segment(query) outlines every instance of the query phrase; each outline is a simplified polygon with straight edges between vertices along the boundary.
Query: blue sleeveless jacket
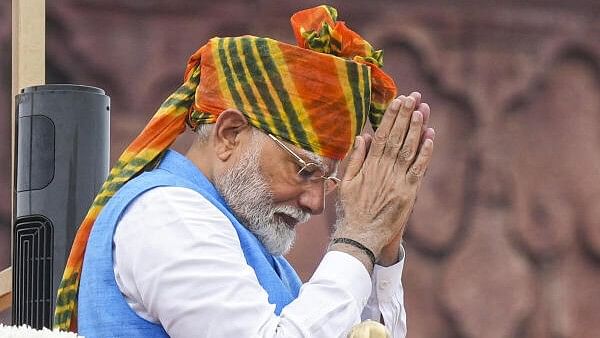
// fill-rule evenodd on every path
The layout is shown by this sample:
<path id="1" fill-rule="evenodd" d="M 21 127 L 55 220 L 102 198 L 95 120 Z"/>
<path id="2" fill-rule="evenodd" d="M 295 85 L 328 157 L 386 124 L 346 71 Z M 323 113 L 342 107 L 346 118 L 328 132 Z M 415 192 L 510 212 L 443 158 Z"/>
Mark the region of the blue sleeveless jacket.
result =
<path id="1" fill-rule="evenodd" d="M 172 150 L 168 150 L 155 170 L 143 173 L 126 184 L 115 194 L 102 210 L 94 225 L 86 248 L 78 298 L 78 322 L 79 334 L 89 338 L 102 337 L 168 337 L 161 325 L 148 321 L 138 316 L 129 306 L 117 286 L 114 274 L 112 253 L 113 237 L 117 224 L 123 212 L 136 197 L 153 188 L 161 186 L 171 186 L 189 188 L 201 194 L 221 211 L 231 221 L 238 235 L 247 264 L 253 268 L 260 284 L 268 294 L 269 303 L 276 305 L 275 312 L 278 316 L 282 309 L 297 297 L 301 283 L 296 273 L 283 256 L 271 256 L 258 239 L 237 220 L 215 188 L 193 163 L 182 155 Z"/>

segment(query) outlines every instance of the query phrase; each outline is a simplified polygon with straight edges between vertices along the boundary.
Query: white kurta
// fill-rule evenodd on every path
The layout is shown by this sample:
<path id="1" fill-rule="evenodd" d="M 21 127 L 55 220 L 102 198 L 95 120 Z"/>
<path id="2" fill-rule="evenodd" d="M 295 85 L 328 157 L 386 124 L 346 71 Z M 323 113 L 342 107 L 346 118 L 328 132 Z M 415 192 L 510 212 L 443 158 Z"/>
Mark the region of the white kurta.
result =
<path id="1" fill-rule="evenodd" d="M 360 262 L 350 255 L 336 251 L 327 252 L 310 281 L 302 286 L 299 297 L 283 309 L 279 316 L 274 314 L 275 305 L 269 304 L 267 293 L 260 285 L 252 268 L 246 263 L 236 231 L 228 218 L 200 194 L 190 189 L 175 187 L 159 187 L 142 194 L 127 208 L 119 222 L 114 237 L 114 268 L 117 284 L 131 307 L 139 316 L 153 322 L 160 322 L 170 337 L 327 337 L 343 337 L 353 325 L 367 318 L 377 320 L 382 316 L 394 337 L 406 337 L 406 316 L 404 308 L 401 276 L 404 260 L 391 267 L 376 266 L 371 277 Z"/>

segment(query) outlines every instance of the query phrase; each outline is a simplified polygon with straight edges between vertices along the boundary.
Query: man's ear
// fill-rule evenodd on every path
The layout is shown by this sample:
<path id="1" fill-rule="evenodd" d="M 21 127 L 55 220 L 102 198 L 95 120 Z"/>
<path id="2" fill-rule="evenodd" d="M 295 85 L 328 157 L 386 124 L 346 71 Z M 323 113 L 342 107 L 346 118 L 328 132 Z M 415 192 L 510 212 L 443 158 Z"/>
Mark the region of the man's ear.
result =
<path id="1" fill-rule="evenodd" d="M 235 148 L 240 146 L 240 133 L 249 131 L 250 126 L 245 116 L 239 111 L 235 109 L 227 109 L 219 115 L 215 124 L 213 132 L 213 141 L 215 152 L 218 158 L 225 162 L 231 156 L 235 149 Z"/>

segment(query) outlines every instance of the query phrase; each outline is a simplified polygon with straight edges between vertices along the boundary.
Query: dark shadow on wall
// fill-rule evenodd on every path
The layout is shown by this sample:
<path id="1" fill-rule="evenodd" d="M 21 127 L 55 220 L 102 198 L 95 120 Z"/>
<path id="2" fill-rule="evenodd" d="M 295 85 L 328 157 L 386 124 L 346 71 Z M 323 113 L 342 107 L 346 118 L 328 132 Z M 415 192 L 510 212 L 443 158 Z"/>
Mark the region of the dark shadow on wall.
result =
<path id="1" fill-rule="evenodd" d="M 10 217 L 0 216 L 0 243 L 3 245 L 0 245 L 0 271 L 3 270 L 11 265 L 10 258 L 11 255 L 10 250 L 10 231 L 11 233 L 10 220 L 9 222 Z"/>
<path id="2" fill-rule="evenodd" d="M 0 90 L 5 94 L 0 96 L 0 135 L 2 138 L 0 145 L 0 155 L 7 160 L 0 161 L 0 271 L 10 265 L 10 207 L 11 203 L 10 196 L 11 166 L 10 156 L 11 152 L 11 116 L 10 112 L 11 108 L 11 56 L 12 48 L 10 39 L 0 42 Z"/>

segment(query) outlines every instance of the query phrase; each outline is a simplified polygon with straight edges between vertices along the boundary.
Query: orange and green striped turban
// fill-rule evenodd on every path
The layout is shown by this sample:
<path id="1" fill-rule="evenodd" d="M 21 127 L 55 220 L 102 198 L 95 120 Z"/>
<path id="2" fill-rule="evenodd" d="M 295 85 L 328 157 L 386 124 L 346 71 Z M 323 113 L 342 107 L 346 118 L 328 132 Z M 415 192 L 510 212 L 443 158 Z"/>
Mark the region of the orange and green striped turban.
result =
<path id="1" fill-rule="evenodd" d="M 301 148 L 332 159 L 342 159 L 351 147 L 355 136 L 361 132 L 368 118 L 373 126 L 377 127 L 387 105 L 396 95 L 395 85 L 392 79 L 380 69 L 382 65 L 382 52 L 374 50 L 368 42 L 337 20 L 337 10 L 328 6 L 320 6 L 295 13 L 290 20 L 299 46 L 287 44 L 273 39 L 248 36 L 212 39 L 190 57 L 182 85 L 167 98 L 142 132 L 122 154 L 113 168 L 77 232 L 58 292 L 54 324 L 59 329 L 76 331 L 77 294 L 85 249 L 93 224 L 104 206 L 119 188 L 162 154 L 186 128 L 186 123 L 194 128 L 201 124 L 214 123 L 221 112 L 229 108 L 235 108 L 244 114 L 252 126 L 277 136 Z"/>

